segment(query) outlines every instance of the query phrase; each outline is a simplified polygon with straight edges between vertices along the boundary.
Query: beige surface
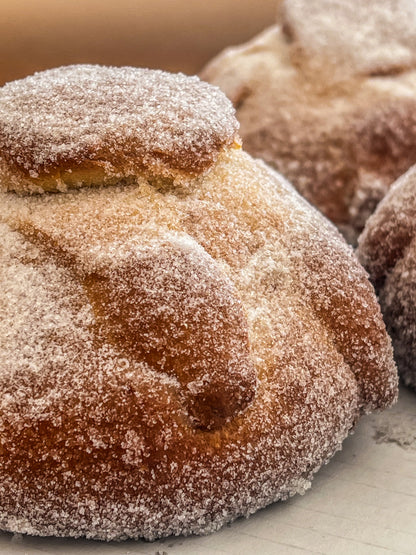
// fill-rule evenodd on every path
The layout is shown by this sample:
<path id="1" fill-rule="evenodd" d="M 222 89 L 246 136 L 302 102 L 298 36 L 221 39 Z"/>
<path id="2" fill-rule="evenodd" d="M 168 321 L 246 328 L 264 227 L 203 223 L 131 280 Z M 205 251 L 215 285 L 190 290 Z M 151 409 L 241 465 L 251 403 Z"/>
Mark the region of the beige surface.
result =
<path id="1" fill-rule="evenodd" d="M 0 85 L 7 81 L 22 77 L 35 71 L 72 63 L 99 63 L 109 65 L 134 65 L 195 73 L 215 54 L 229 44 L 239 44 L 275 21 L 276 0 L 212 0 L 208 2 L 179 0 L 118 0 L 114 2 L 107 0 L 17 0 L 11 2 L 0 0 Z"/>
<path id="2" fill-rule="evenodd" d="M 313 482 L 312 488 L 303 497 L 297 496 L 286 502 L 277 503 L 257 513 L 247 520 L 242 519 L 212 535 L 203 537 L 173 538 L 153 543 L 129 541 L 117 544 L 90 541 L 24 537 L 0 532 L 0 554 L 5 555 L 91 555 L 95 554 L 112 555 L 160 555 L 257 554 L 265 555 L 301 553 L 348 554 L 361 554 L 416 553 L 416 394 L 402 388 L 399 403 L 389 411 L 362 419 L 353 435 L 344 442 L 343 450 L 335 456 L 329 464 L 320 470 Z"/>

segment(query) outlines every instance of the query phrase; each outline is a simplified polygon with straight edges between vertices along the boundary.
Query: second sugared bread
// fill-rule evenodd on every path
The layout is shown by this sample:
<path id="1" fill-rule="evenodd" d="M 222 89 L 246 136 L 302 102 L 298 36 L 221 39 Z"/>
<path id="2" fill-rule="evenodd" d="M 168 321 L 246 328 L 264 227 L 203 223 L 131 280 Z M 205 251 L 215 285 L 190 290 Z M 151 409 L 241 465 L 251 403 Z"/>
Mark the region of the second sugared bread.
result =
<path id="1" fill-rule="evenodd" d="M 416 388 L 416 166 L 413 166 L 409 171 L 396 181 L 373 215 L 369 219 L 359 240 L 357 253 L 360 260 L 367 270 L 378 292 L 383 315 L 392 339 L 398 368 L 405 384 Z"/>

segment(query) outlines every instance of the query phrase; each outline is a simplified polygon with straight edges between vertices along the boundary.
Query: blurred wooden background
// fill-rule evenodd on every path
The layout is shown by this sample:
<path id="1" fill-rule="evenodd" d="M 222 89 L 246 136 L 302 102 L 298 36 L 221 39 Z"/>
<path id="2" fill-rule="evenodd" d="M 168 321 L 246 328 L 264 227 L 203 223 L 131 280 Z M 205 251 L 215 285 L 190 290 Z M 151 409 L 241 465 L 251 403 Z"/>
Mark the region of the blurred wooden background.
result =
<path id="1" fill-rule="evenodd" d="M 0 85 L 7 81 L 23 77 L 36 71 L 67 64 L 80 63 L 97 63 L 109 65 L 131 65 L 158 68 L 192 74 L 198 72 L 206 61 L 226 46 L 240 43 L 249 39 L 256 33 L 273 23 L 275 19 L 277 0 L 210 0 L 206 1 L 184 0 L 69 0 L 0 0 Z"/>

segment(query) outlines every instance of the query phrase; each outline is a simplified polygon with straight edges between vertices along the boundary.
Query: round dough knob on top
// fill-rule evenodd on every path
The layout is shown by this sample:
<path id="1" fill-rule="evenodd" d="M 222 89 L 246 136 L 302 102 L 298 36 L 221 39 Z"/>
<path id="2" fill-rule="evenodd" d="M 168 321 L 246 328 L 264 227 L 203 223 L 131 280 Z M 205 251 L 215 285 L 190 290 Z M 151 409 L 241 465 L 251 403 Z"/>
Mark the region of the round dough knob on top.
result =
<path id="1" fill-rule="evenodd" d="M 97 66 L 80 65 L 52 69 L 5 85 L 0 91 L 0 189 L 21 192 L 63 191 L 70 187 L 117 183 L 123 179 L 128 181 L 139 172 L 171 178 L 197 175 L 213 163 L 224 146 L 228 146 L 235 141 L 238 126 L 231 105 L 217 89 L 201 82 L 196 78 L 137 68 L 112 68 Z"/>

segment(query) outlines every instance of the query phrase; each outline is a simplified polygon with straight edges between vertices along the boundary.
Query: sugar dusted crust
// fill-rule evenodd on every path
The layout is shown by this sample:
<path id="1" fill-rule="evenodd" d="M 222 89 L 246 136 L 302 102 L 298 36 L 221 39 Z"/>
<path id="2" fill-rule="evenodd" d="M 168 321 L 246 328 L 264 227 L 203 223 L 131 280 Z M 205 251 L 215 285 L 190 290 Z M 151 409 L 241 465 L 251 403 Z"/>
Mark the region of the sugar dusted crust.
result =
<path id="1" fill-rule="evenodd" d="M 3 192 L 0 198 L 0 285 L 3 293 L 0 302 L 0 528 L 32 534 L 97 538 L 104 540 L 209 533 L 242 515 L 247 516 L 271 502 L 306 491 L 316 470 L 332 456 L 362 413 L 390 405 L 397 397 L 397 378 L 390 345 L 372 287 L 364 271 L 338 233 L 279 176 L 243 152 L 229 148 L 209 171 L 183 188 L 162 188 L 144 176 L 134 185 L 81 189 L 66 193 L 23 196 Z"/>
<path id="2" fill-rule="evenodd" d="M 384 0 L 376 2 L 346 2 L 342 0 L 289 0 L 282 3 L 277 24 L 244 45 L 226 50 L 212 61 L 201 73 L 202 78 L 220 87 L 234 103 L 245 148 L 249 153 L 266 161 L 287 177 L 302 194 L 336 224 L 350 242 L 355 242 L 367 219 L 393 182 L 416 161 L 416 71 L 416 2 L 412 0 Z"/>
<path id="3" fill-rule="evenodd" d="M 359 239 L 357 253 L 360 260 L 367 270 L 378 292 L 383 315 L 392 340 L 399 371 L 404 382 L 416 389 L 416 317 L 415 310 L 416 288 L 416 167 L 414 166 L 396 181 L 373 215 L 369 219 Z"/>
<path id="4" fill-rule="evenodd" d="M 237 141 L 237 124 L 231 104 L 216 88 L 202 82 L 196 77 L 168 74 L 161 71 L 127 67 L 119 68 L 79 65 L 48 70 L 6 85 L 0 89 L 0 189 L 24 192 L 60 191 L 85 185 L 112 184 L 124 179 L 132 181 L 137 173 L 162 176 L 170 178 L 194 176 L 206 170 L 214 163 L 222 149 Z"/>

